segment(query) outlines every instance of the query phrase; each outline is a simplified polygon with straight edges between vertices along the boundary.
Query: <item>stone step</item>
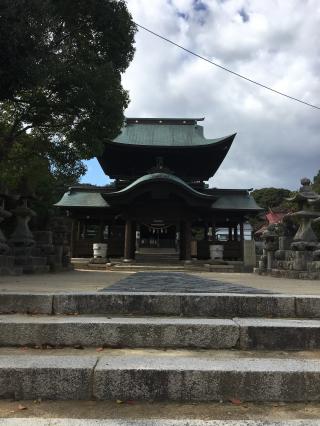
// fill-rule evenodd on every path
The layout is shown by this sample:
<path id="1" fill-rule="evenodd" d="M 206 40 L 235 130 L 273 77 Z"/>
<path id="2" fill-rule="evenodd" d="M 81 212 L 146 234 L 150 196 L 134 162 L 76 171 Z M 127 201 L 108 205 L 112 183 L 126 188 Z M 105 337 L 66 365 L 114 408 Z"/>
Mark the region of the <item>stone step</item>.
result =
<path id="1" fill-rule="evenodd" d="M 41 274 L 50 272 L 50 266 L 48 265 L 27 265 L 23 266 L 23 273 L 28 274 Z"/>
<path id="2" fill-rule="evenodd" d="M 93 394 L 96 399 L 101 400 L 119 399 L 124 400 L 151 400 L 224 401 L 232 399 L 238 399 L 242 401 L 315 401 L 320 399 L 320 360 L 277 359 L 271 358 L 242 358 L 236 355 L 225 360 L 221 359 L 178 357 L 167 358 L 127 356 L 128 357 L 102 357 L 95 368 L 93 386 Z"/>
<path id="3" fill-rule="evenodd" d="M 135 253 L 135 258 L 139 257 L 150 258 L 155 258 L 155 259 L 159 258 L 178 259 L 179 259 L 180 255 L 181 254 L 177 252 L 171 253 L 162 252 L 156 253 L 145 253 L 137 252 L 139 253 Z"/>
<path id="4" fill-rule="evenodd" d="M 25 256 L 15 256 L 15 265 L 20 266 L 26 267 L 31 266 L 45 266 L 47 263 L 47 258 L 45 257 Z"/>
<path id="5" fill-rule="evenodd" d="M 164 254 L 175 255 L 179 254 L 175 248 L 168 248 L 162 247 L 164 248 L 150 247 L 140 247 L 138 251 L 136 251 L 136 254 L 150 254 L 159 255 Z"/>
<path id="6" fill-rule="evenodd" d="M 222 265 L 218 265 L 204 264 L 204 268 L 209 271 L 212 272 L 226 272 L 231 273 L 235 272 L 235 266 L 230 264 Z"/>
<path id="7" fill-rule="evenodd" d="M 106 400 L 137 401 L 141 400 L 194 401 L 229 401 L 236 398 L 242 401 L 266 402 L 270 401 L 287 402 L 320 401 L 320 361 L 318 355 L 313 357 L 305 353 L 305 358 L 294 354 L 286 354 L 281 358 L 272 353 L 261 357 L 248 353 L 244 355 L 235 351 L 224 351 L 220 354 L 204 354 L 190 351 L 187 357 L 179 354 L 159 355 L 154 351 L 148 355 L 140 355 L 127 350 L 121 355 L 112 355 L 109 349 L 109 356 L 85 355 L 42 355 L 43 351 L 39 355 L 29 354 L 17 355 L 18 352 L 0 356 L 0 398 L 13 399 L 92 400 Z"/>
<path id="8" fill-rule="evenodd" d="M 49 345 L 54 347 L 65 346 L 73 347 L 79 345 L 86 347 L 126 347 L 185 348 L 189 347 L 200 348 L 229 348 L 236 347 L 239 337 L 239 327 L 234 321 L 225 319 L 197 319 L 175 318 L 143 318 L 121 317 L 116 318 L 90 317 L 51 316 L 51 317 L 19 315 L 2 315 L 0 319 L 0 346 L 40 346 Z"/>
<path id="9" fill-rule="evenodd" d="M 253 349 L 256 350 L 305 350 L 320 349 L 320 321 L 307 319 L 281 319 L 259 318 L 238 318 L 233 320 L 239 327 L 239 348 L 247 350 Z"/>
<path id="10" fill-rule="evenodd" d="M 180 261 L 176 264 L 162 263 L 164 264 L 158 263 L 139 263 L 133 262 L 135 263 L 122 263 L 114 264 L 110 269 L 121 271 L 132 271 L 136 272 L 145 271 L 159 271 L 180 272 L 185 272 L 185 266 Z"/>
<path id="11" fill-rule="evenodd" d="M 158 271 L 185 272 L 185 265 L 179 261 L 177 262 L 158 262 L 150 263 L 152 262 L 141 263 L 137 262 L 129 263 L 121 263 L 123 262 L 109 264 L 105 263 L 96 264 L 88 262 L 83 263 L 77 262 L 72 262 L 73 266 L 77 269 L 96 270 L 101 270 L 128 271 L 132 271 L 136 272 L 145 271 Z M 203 267 L 200 267 L 199 270 L 203 270 Z"/>
<path id="12" fill-rule="evenodd" d="M 172 258 L 158 257 L 160 258 L 152 257 L 148 258 L 142 257 L 136 257 L 135 262 L 143 266 L 144 265 L 148 265 L 153 264 L 161 266 L 169 266 L 174 265 L 178 266 L 182 264 L 183 265 L 182 261 L 178 258 Z"/>
<path id="13" fill-rule="evenodd" d="M 83 316 L 52 316 L 0 315 L 0 346 L 9 347 L 13 346 L 44 347 L 48 345 L 52 347 L 113 347 L 142 348 L 194 348 L 217 349 L 239 348 L 245 350 L 309 350 L 320 349 L 320 320 L 298 320 L 259 318 L 209 319 L 195 318 L 119 317 L 114 318 Z"/>
<path id="14" fill-rule="evenodd" d="M 69 293 L 42 293 L 4 292 L 0 293 L 0 313 L 4 314 L 21 313 L 50 314 L 76 314 L 99 315 L 109 314 L 116 315 L 123 315 L 132 314 L 144 316 L 160 315 L 171 316 L 202 317 L 228 318 L 239 317 L 266 317 L 289 318 L 320 318 L 320 296 L 304 296 L 259 294 L 207 293 L 185 293 L 117 292 L 107 292 Z"/>

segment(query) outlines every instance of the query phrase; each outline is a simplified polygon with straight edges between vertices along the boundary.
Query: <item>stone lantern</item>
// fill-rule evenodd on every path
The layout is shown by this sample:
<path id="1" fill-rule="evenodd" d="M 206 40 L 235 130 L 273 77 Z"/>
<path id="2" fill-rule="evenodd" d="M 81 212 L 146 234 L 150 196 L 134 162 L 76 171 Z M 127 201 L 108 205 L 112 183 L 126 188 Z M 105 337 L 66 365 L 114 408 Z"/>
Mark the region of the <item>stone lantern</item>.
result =
<path id="1" fill-rule="evenodd" d="M 312 228 L 313 221 L 320 216 L 320 212 L 315 209 L 320 203 L 320 196 L 312 190 L 310 178 L 302 178 L 301 183 L 302 185 L 299 191 L 292 197 L 286 199 L 289 201 L 297 202 L 299 207 L 299 211 L 291 214 L 290 217 L 295 219 L 299 222 L 299 227 L 293 239 L 291 246 L 293 250 L 301 251 L 308 250 L 313 250 L 317 247 L 318 243 L 317 237 Z"/>
<path id="2" fill-rule="evenodd" d="M 47 264 L 47 258 L 43 256 L 40 249 L 36 246 L 36 242 L 34 236 L 29 227 L 29 223 L 32 217 L 36 216 L 36 213 L 30 208 L 29 204 L 30 200 L 36 198 L 25 190 L 19 197 L 19 205 L 12 211 L 16 218 L 16 226 L 9 240 L 9 243 L 13 250 L 15 265 L 22 268 L 24 273 L 47 272 L 49 271 L 49 267 Z"/>
<path id="3" fill-rule="evenodd" d="M 263 233 L 261 237 L 264 241 L 264 253 L 262 257 L 266 255 L 266 258 L 264 258 L 264 264 L 266 263 L 267 270 L 271 270 L 273 266 L 274 256 L 275 251 L 278 250 L 279 244 L 279 239 L 278 234 L 276 231 L 276 225 L 272 224 L 267 227 L 267 228 Z"/>
<path id="4" fill-rule="evenodd" d="M 17 268 L 14 267 L 14 258 L 11 254 L 11 250 L 9 246 L 6 238 L 0 227 L 0 275 L 5 274 L 10 274 L 14 273 L 16 274 L 20 272 Z M 0 224 L 5 220 L 11 217 L 13 215 L 5 209 L 5 203 L 8 196 L 7 190 L 0 188 Z"/>
<path id="5" fill-rule="evenodd" d="M 7 191 L 3 189 L 0 189 L 0 223 L 12 216 L 12 215 L 9 211 L 5 210 L 5 201 L 7 197 Z M 8 253 L 10 249 L 7 243 L 7 240 L 0 227 L 0 255 L 4 255 Z"/>
<path id="6" fill-rule="evenodd" d="M 29 200 L 31 197 L 23 194 L 20 198 L 20 204 L 12 211 L 16 217 L 16 226 L 10 238 L 10 243 L 13 247 L 18 249 L 23 254 L 29 254 L 31 248 L 35 246 L 35 242 L 34 237 L 29 227 L 29 223 L 32 217 L 36 216 L 36 214 L 29 206 Z"/>
<path id="7" fill-rule="evenodd" d="M 320 211 L 318 211 L 320 204 L 320 196 L 312 190 L 310 178 L 301 178 L 301 186 L 298 192 L 292 197 L 286 200 L 297 202 L 299 207 L 299 211 L 291 214 L 290 217 L 294 219 L 299 223 L 299 227 L 293 239 L 291 246 L 294 256 L 293 269 L 299 271 L 303 271 L 308 269 L 310 264 L 314 258 L 314 251 L 316 251 L 319 245 L 317 237 L 311 225 L 320 217 Z"/>

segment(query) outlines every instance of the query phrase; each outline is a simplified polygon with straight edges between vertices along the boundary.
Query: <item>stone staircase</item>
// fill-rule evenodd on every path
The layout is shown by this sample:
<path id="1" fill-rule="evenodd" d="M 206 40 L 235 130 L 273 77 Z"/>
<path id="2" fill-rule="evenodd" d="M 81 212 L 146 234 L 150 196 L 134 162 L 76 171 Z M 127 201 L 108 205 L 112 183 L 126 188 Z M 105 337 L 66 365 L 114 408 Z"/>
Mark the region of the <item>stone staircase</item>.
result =
<path id="1" fill-rule="evenodd" d="M 0 397 L 13 399 L 102 400 L 228 401 L 234 399 L 245 401 L 307 402 L 320 400 L 320 297 L 248 294 L 152 293 L 117 292 L 83 293 L 7 293 L 0 294 Z"/>
<path id="2" fill-rule="evenodd" d="M 165 249 L 157 248 L 140 248 L 138 252 L 137 251 L 135 255 L 135 259 L 137 263 L 145 263 L 150 264 L 157 263 L 162 264 L 160 263 L 169 264 L 180 264 L 180 256 L 178 252 L 173 248 L 163 248 Z"/>

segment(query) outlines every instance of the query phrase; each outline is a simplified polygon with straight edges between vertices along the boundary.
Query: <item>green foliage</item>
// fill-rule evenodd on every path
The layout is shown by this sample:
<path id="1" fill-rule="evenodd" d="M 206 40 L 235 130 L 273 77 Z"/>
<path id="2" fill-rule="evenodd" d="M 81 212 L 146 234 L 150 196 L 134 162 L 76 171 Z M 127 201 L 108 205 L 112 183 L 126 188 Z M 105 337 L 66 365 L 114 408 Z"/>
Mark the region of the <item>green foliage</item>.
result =
<path id="1" fill-rule="evenodd" d="M 27 131 L 48 141 L 54 151 L 67 146 L 73 158 L 88 159 L 100 153 L 105 140 L 114 138 L 120 130 L 123 120 L 123 111 L 128 104 L 128 95 L 121 85 L 121 74 L 128 66 L 134 54 L 133 42 L 136 28 L 123 0 L 0 0 L 0 49 L 1 53 L 0 74 L 0 159 L 8 156 L 19 136 Z"/>
<path id="2" fill-rule="evenodd" d="M 38 198 L 36 205 L 39 214 L 38 221 L 43 222 L 52 206 L 69 185 L 75 184 L 86 171 L 81 160 L 91 158 L 101 153 L 104 141 L 116 137 L 122 125 L 124 108 L 128 105 L 128 93 L 121 87 L 121 75 L 129 65 L 134 53 L 133 41 L 136 28 L 128 11 L 124 0 L 0 0 L 0 185 L 4 183 L 12 192 L 20 192 L 22 186 L 34 190 Z"/>
<path id="3" fill-rule="evenodd" d="M 319 170 L 317 175 L 315 177 L 314 175 L 313 184 L 312 186 L 314 191 L 320 194 L 320 170 Z"/>
<path id="4" fill-rule="evenodd" d="M 251 194 L 254 198 L 258 205 L 263 208 L 267 212 L 271 209 L 272 211 L 277 212 L 286 212 L 295 211 L 298 207 L 293 203 L 285 200 L 293 195 L 293 194 L 290 190 L 282 188 L 276 188 L 270 187 L 266 188 L 257 189 L 251 192 Z M 259 229 L 262 225 L 266 223 L 264 215 L 259 214 L 249 219 L 251 225 L 255 231 Z"/>
<path id="5" fill-rule="evenodd" d="M 53 204 L 58 200 L 68 187 L 78 182 L 80 176 L 84 173 L 85 169 L 82 162 L 70 156 L 63 147 L 56 151 L 51 149 L 50 144 L 44 140 L 28 134 L 21 134 L 7 157 L 1 161 L 0 176 L 0 182 L 4 182 L 11 193 L 34 192 L 36 199 L 33 204 L 38 215 L 36 220 L 40 228 L 44 228 L 53 208 Z M 68 156 L 67 166 L 63 160 Z"/>
<path id="6" fill-rule="evenodd" d="M 288 208 L 285 198 L 290 197 L 291 191 L 287 189 L 281 188 L 275 188 L 272 187 L 268 188 L 257 189 L 251 192 L 251 194 L 254 198 L 258 205 L 266 210 L 275 209 L 279 210 L 282 206 L 286 209 Z"/>

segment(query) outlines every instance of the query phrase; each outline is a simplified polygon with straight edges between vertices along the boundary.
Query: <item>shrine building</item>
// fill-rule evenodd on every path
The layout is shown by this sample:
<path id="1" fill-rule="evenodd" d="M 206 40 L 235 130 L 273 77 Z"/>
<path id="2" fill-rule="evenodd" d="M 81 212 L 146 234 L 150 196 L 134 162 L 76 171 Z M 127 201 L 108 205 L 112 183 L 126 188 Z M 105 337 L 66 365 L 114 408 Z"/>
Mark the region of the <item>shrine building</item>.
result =
<path id="1" fill-rule="evenodd" d="M 214 176 L 232 145 L 235 134 L 216 139 L 205 139 L 202 126 L 198 124 L 204 118 L 127 118 L 119 137 L 105 143 L 104 152 L 98 159 L 104 173 L 115 181 L 105 186 L 81 185 L 71 187 L 56 205 L 65 210 L 73 220 L 72 235 L 72 257 L 92 257 L 92 245 L 96 242 L 108 244 L 108 257 L 121 258 L 126 261 L 137 259 L 145 252 L 150 251 L 154 254 L 167 252 L 176 254 L 179 259 L 188 261 L 192 258 L 209 259 L 209 245 L 216 243 L 224 246 L 224 260 L 243 260 L 244 224 L 249 216 L 261 210 L 247 189 L 227 189 L 209 188 L 205 181 Z"/>

